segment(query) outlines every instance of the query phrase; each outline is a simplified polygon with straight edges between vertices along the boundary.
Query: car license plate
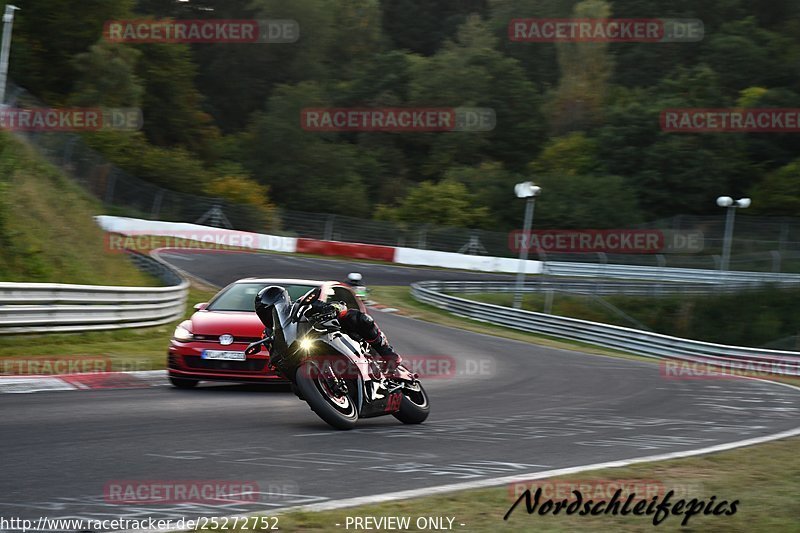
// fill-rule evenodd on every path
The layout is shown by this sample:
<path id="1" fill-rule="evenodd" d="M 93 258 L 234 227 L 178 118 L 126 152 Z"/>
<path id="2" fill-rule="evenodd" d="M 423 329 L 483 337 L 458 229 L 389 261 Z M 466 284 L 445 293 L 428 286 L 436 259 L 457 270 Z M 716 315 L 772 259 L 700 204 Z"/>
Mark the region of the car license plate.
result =
<path id="1" fill-rule="evenodd" d="M 245 361 L 246 357 L 245 353 L 241 351 L 210 350 L 203 350 L 201 356 L 204 359 L 222 360 L 241 361 Z"/>

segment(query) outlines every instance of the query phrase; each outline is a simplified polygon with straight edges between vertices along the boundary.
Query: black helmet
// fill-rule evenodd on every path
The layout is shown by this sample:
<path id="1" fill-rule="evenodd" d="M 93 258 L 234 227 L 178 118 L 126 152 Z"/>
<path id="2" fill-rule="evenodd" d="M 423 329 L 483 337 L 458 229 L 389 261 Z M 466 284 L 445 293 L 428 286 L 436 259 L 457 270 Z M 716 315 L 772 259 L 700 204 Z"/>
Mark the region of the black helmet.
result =
<path id="1" fill-rule="evenodd" d="M 278 286 L 268 286 L 259 291 L 255 298 L 254 304 L 255 310 L 262 322 L 266 324 L 271 322 L 270 308 L 281 303 L 287 304 L 291 303 L 288 292 L 284 287 Z"/>

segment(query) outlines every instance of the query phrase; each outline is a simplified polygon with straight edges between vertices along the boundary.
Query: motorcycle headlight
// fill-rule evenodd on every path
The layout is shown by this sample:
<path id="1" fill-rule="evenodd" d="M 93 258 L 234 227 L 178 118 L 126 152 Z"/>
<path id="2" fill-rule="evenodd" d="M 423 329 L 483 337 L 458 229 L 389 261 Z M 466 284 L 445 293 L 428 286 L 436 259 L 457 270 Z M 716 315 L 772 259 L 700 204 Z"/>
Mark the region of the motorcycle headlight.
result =
<path id="1" fill-rule="evenodd" d="M 173 338 L 180 341 L 191 341 L 194 337 L 192 333 L 187 329 L 179 325 L 175 329 L 173 334 Z"/>
<path id="2" fill-rule="evenodd" d="M 300 348 L 307 352 L 311 350 L 314 344 L 313 340 L 306 338 L 304 338 L 300 340 Z"/>

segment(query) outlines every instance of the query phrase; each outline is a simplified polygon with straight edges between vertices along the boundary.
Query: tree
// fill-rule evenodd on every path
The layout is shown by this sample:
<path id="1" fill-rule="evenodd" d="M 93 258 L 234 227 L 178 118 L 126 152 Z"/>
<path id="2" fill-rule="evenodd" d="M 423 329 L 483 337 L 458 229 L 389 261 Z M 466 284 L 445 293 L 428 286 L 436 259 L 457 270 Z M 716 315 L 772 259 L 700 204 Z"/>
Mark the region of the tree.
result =
<path id="1" fill-rule="evenodd" d="M 413 188 L 397 207 L 379 206 L 376 212 L 376 218 L 401 222 L 424 222 L 435 225 L 476 228 L 486 224 L 489 215 L 487 207 L 477 207 L 475 198 L 469 192 L 464 184 L 451 179 L 447 179 L 440 182 L 426 181 Z"/>
<path id="2" fill-rule="evenodd" d="M 609 173 L 626 177 L 636 175 L 645 165 L 646 149 L 657 141 L 659 133 L 657 127 L 661 110 L 654 103 L 653 90 L 630 90 L 618 88 L 606 111 L 604 124 L 595 130 L 592 136 L 596 141 L 597 159 L 601 161 Z"/>
<path id="3" fill-rule="evenodd" d="M 91 47 L 89 51 L 75 56 L 73 63 L 78 76 L 73 94 L 69 97 L 70 105 L 83 106 L 130 107 L 139 107 L 144 90 L 142 80 L 135 73 L 136 65 L 141 53 L 137 50 L 129 46 L 101 41 Z"/>
<path id="4" fill-rule="evenodd" d="M 333 21 L 334 35 L 327 50 L 327 61 L 338 66 L 337 71 L 330 73 L 337 79 L 349 80 L 358 78 L 361 73 L 362 66 L 370 61 L 375 54 L 383 49 L 385 40 L 381 28 L 381 13 L 378 0 L 350 0 L 346 2 L 335 2 L 333 6 Z"/>
<path id="5" fill-rule="evenodd" d="M 754 212 L 763 214 L 793 216 L 800 216 L 800 158 L 767 175 L 765 179 L 751 190 Z"/>
<path id="6" fill-rule="evenodd" d="M 142 109 L 144 120 L 143 130 L 150 142 L 158 146 L 167 147 L 182 147 L 198 155 L 207 163 L 214 162 L 217 156 L 215 145 L 220 135 L 210 116 L 202 110 L 204 98 L 194 85 L 196 69 L 188 46 L 183 44 L 166 43 L 140 44 L 141 58 L 137 66 L 137 75 L 144 81 L 145 93 L 142 99 Z"/>
<path id="7" fill-rule="evenodd" d="M 13 32 L 13 49 L 10 55 L 10 78 L 52 105 L 60 104 L 73 89 L 73 83 L 78 77 L 75 64 L 72 60 L 75 55 L 85 52 L 100 39 L 106 21 L 130 17 L 133 0 L 27 0 L 20 5 L 23 9 L 16 13 Z"/>
<path id="8" fill-rule="evenodd" d="M 575 132 L 564 136 L 551 139 L 542 150 L 537 159 L 530 164 L 529 169 L 535 174 L 546 174 L 564 176 L 586 175 L 604 172 L 603 164 L 597 160 L 597 143 L 581 132 Z"/>
<path id="9" fill-rule="evenodd" d="M 465 184 L 473 196 L 475 205 L 487 207 L 490 216 L 485 226 L 486 229 L 501 230 L 510 230 L 519 226 L 520 216 L 515 202 L 514 189 L 515 184 L 529 179 L 526 175 L 513 172 L 507 169 L 500 163 L 496 161 L 486 161 L 477 166 L 466 166 L 452 167 L 445 172 L 443 179 L 458 181 Z"/>
<path id="10" fill-rule="evenodd" d="M 557 87 L 550 98 L 549 108 L 553 129 L 557 134 L 577 129 L 584 129 L 598 123 L 601 119 L 606 97 L 608 81 L 613 71 L 613 63 L 608 51 L 608 43 L 598 42 L 557 43 L 558 59 L 561 76 Z M 573 18 L 607 19 L 610 14 L 610 4 L 604 0 L 584 0 L 576 5 L 573 11 Z"/>
<path id="11" fill-rule="evenodd" d="M 790 54 L 793 50 L 791 39 L 759 27 L 753 16 L 742 20 L 733 21 L 723 24 L 719 31 L 709 37 L 702 58 L 706 63 L 713 66 L 719 76 L 721 87 L 728 92 L 734 94 L 752 85 L 776 86 L 787 85 L 795 81 L 800 71 L 800 67 L 793 65 Z"/>
<path id="12" fill-rule="evenodd" d="M 306 131 L 301 128 L 300 119 L 303 108 L 328 107 L 329 103 L 321 87 L 316 82 L 307 82 L 296 85 L 279 86 L 269 101 L 266 112 L 256 115 L 241 140 L 245 165 L 259 181 L 270 186 L 276 201 L 287 208 L 345 214 L 365 217 L 371 214 L 363 178 L 365 169 L 374 168 L 374 159 L 354 145 L 340 140 L 337 134 Z"/>
<path id="13" fill-rule="evenodd" d="M 136 177 L 168 189 L 193 194 L 203 189 L 213 176 L 196 156 L 182 148 L 166 148 L 151 146 L 142 132 L 102 131 L 84 135 L 88 145 L 100 152 L 111 162 Z"/>
<path id="14" fill-rule="evenodd" d="M 537 203 L 537 225 L 553 228 L 603 228 L 628 227 L 641 221 L 641 217 L 634 192 L 626 186 L 623 178 L 606 174 L 602 164 L 597 159 L 597 142 L 581 133 L 573 133 L 566 136 L 553 139 L 546 145 L 537 159 L 530 164 L 529 169 L 534 181 L 543 188 L 542 201 Z"/>
<path id="15" fill-rule="evenodd" d="M 246 208 L 247 214 L 252 217 L 254 213 L 261 223 L 259 225 L 262 230 L 276 229 L 276 210 L 270 199 L 269 188 L 246 176 L 241 169 L 222 166 L 218 169 L 222 174 L 207 184 L 204 192 L 210 196 L 224 199 L 239 206 Z"/>
<path id="16" fill-rule="evenodd" d="M 409 50 L 426 56 L 434 54 L 446 39 L 451 38 L 456 34 L 458 27 L 472 14 L 486 15 L 487 9 L 487 0 L 381 0 L 382 19 L 383 29 L 391 40 L 394 48 Z"/>
<path id="17" fill-rule="evenodd" d="M 537 43 L 515 42 L 508 38 L 508 27 L 511 20 L 517 18 L 568 18 L 578 0 L 489 0 L 490 17 L 488 23 L 491 30 L 498 40 L 498 49 L 506 56 L 517 60 L 526 77 L 536 85 L 538 90 L 546 90 L 556 85 L 559 78 L 559 69 L 555 43 Z"/>
<path id="18" fill-rule="evenodd" d="M 426 164 L 420 171 L 426 176 L 439 176 L 451 166 L 480 164 L 483 160 L 498 160 L 514 168 L 522 168 L 537 151 L 546 131 L 545 122 L 539 109 L 540 97 L 533 84 L 526 80 L 524 74 L 516 61 L 505 57 L 495 49 L 496 39 L 490 33 L 486 24 L 476 17 L 472 17 L 460 28 L 456 39 L 447 42 L 439 52 L 430 58 L 421 58 L 413 63 L 411 68 L 410 103 L 415 106 L 466 108 L 488 108 L 494 111 L 497 124 L 490 132 L 469 132 L 435 133 L 420 135 L 420 139 L 429 146 Z"/>
<path id="19" fill-rule="evenodd" d="M 746 151 L 749 159 L 754 162 L 754 165 L 765 173 L 775 170 L 790 163 L 800 151 L 800 137 L 795 133 L 754 133 L 745 135 Z M 749 87 L 741 92 L 736 106 L 742 108 L 772 108 L 795 109 L 800 108 L 800 94 L 788 88 L 782 87 L 769 89 L 764 87 Z"/>
<path id="20" fill-rule="evenodd" d="M 714 212 L 713 200 L 721 189 L 733 194 L 744 193 L 752 177 L 753 167 L 748 159 L 744 134 L 724 133 L 703 133 L 693 134 L 664 132 L 658 127 L 661 111 L 671 108 L 709 108 L 730 107 L 734 102 L 721 90 L 717 74 L 705 64 L 690 68 L 680 68 L 654 88 L 633 90 L 618 90 L 613 93 L 604 124 L 592 133 L 597 140 L 598 158 L 603 162 L 609 174 L 622 176 L 627 187 L 635 193 L 641 210 L 651 219 L 683 213 L 704 214 Z"/>
<path id="21" fill-rule="evenodd" d="M 198 81 L 208 99 L 208 108 L 224 132 L 235 132 L 246 128 L 253 112 L 260 111 L 278 86 L 309 81 L 315 81 L 335 86 L 340 79 L 354 79 L 360 77 L 362 64 L 383 47 L 377 0 L 358 0 L 351 2 L 341 2 L 337 0 L 255 0 L 243 6 L 237 3 L 227 3 L 223 15 L 230 18 L 291 19 L 299 23 L 299 39 L 293 43 L 265 43 L 227 44 L 223 46 L 198 45 L 192 48 L 199 66 Z"/>
<path id="22" fill-rule="evenodd" d="M 536 227 L 560 229 L 588 229 L 629 227 L 642 222 L 642 215 L 637 205 L 635 194 L 625 183 L 622 177 L 610 175 L 579 175 L 566 177 L 550 175 L 537 177 L 536 183 L 542 187 L 542 196 L 536 205 Z"/>

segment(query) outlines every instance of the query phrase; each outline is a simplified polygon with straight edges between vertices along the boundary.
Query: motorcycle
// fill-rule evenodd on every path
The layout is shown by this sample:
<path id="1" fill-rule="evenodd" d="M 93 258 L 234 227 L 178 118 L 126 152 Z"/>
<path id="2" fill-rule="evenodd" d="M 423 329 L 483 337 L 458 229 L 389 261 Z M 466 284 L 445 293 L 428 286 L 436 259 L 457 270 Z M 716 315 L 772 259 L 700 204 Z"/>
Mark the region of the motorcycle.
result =
<path id="1" fill-rule="evenodd" d="M 366 286 L 362 285 L 358 285 L 352 287 L 357 297 L 358 297 L 363 301 L 367 302 L 369 297 L 369 290 Z"/>
<path id="2" fill-rule="evenodd" d="M 359 419 L 389 415 L 406 424 L 420 424 L 428 417 L 430 408 L 428 396 L 417 376 L 400 364 L 390 372 L 381 359 L 365 341 L 355 339 L 343 331 L 335 314 L 307 316 L 310 304 L 321 299 L 321 287 L 314 288 L 296 301 L 291 303 L 285 290 L 278 286 L 268 287 L 265 293 L 272 298 L 264 309 L 257 314 L 267 328 L 272 330 L 272 335 L 250 344 L 244 352 L 249 356 L 259 352 L 269 343 L 270 366 L 291 382 L 293 391 L 323 420 L 336 429 L 352 429 Z"/>
<path id="3" fill-rule="evenodd" d="M 355 293 L 358 298 L 365 302 L 368 302 L 369 296 L 369 290 L 367 286 L 363 284 L 363 278 L 361 274 L 357 272 L 352 272 L 348 274 L 346 284 L 348 284 Z"/>

